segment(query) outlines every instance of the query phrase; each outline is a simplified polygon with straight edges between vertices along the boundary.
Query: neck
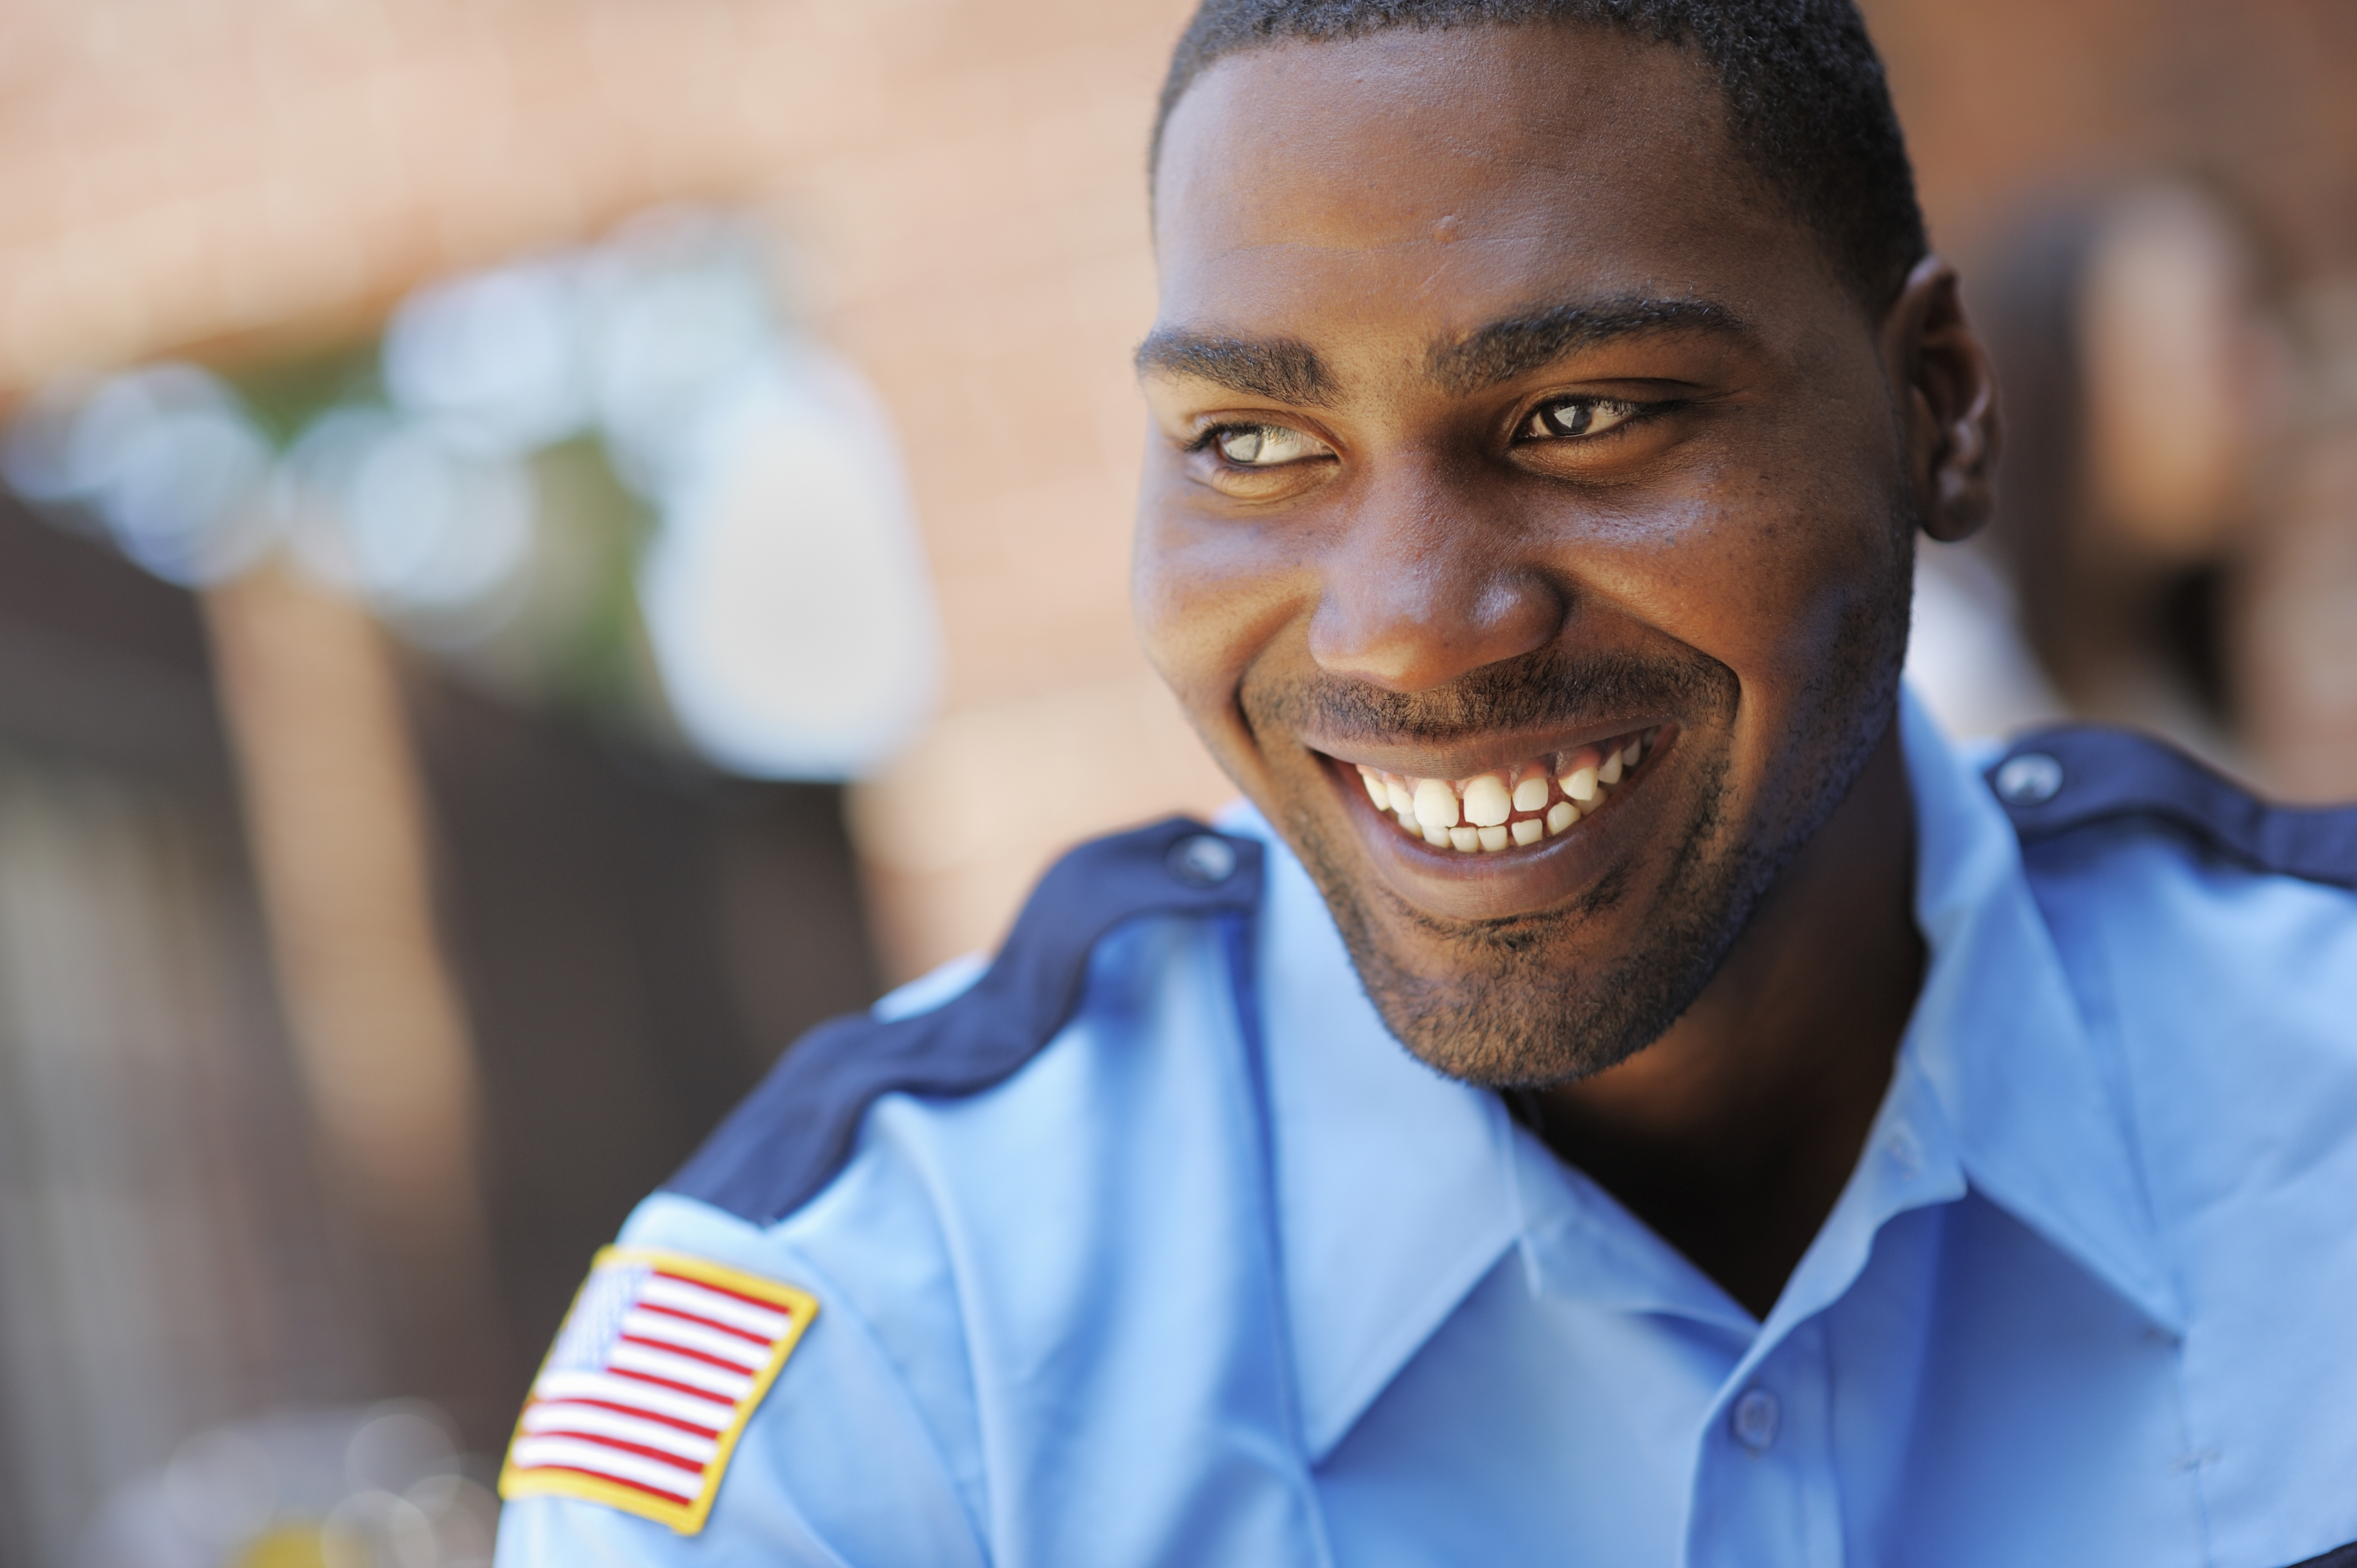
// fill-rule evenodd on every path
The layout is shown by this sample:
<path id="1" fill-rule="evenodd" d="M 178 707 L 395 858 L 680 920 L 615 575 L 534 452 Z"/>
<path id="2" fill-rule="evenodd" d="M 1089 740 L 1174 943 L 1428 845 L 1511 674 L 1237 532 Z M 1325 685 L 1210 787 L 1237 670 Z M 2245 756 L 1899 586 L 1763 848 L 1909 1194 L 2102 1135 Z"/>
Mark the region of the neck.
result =
<path id="1" fill-rule="evenodd" d="M 1538 1101 L 1547 1140 L 1755 1314 L 1764 1317 L 1838 1197 L 1877 1112 L 1921 981 L 1925 949 L 1912 918 L 1914 819 L 1895 721 L 1849 794 L 1764 897 L 1710 985 L 1666 1035 L 1624 1063 L 1588 1079 L 1541 1091 Z"/>

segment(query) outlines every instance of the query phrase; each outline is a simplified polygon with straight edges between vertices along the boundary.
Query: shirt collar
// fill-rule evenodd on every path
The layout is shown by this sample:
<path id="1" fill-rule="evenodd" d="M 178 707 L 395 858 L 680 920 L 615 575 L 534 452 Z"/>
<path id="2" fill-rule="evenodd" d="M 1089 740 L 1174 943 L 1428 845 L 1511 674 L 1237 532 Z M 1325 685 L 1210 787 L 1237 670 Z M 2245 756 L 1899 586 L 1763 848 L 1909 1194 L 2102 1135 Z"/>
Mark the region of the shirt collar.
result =
<path id="1" fill-rule="evenodd" d="M 1564 1167 L 1511 1120 L 1498 1097 L 1439 1076 L 1394 1040 L 1366 996 L 1317 886 L 1257 813 L 1241 803 L 1222 815 L 1220 826 L 1269 843 L 1258 960 L 1276 1218 L 1304 1443 L 1318 1462 L 1469 1292 L 1518 1243 L 1535 1286 L 1620 1310 L 1665 1312 L 1740 1331 L 1749 1316 L 1578 1172 Z M 1898 1211 L 1959 1197 L 1967 1184 L 2073 1257 L 2162 1326 L 2182 1326 L 2116 1103 L 2026 876 L 2016 835 L 1993 798 L 1910 693 L 1900 715 L 1919 833 L 1915 916 L 1931 952 L 1925 980 L 1882 1107 L 1850 1183 L 1758 1338 L 1761 1348 L 1840 1295 L 1866 1265 L 1878 1228 Z"/>
<path id="2" fill-rule="evenodd" d="M 2183 1321 L 2128 1138 L 2126 1109 L 2112 1088 L 2101 1044 L 2083 1023 L 2065 967 L 2031 889 L 2016 833 L 1983 780 L 1909 691 L 1899 714 L 1918 835 L 1915 918 L 1930 952 L 1924 981 L 1896 1059 L 1891 1081 L 1847 1184 L 1755 1339 L 1746 1364 L 1770 1352 L 1785 1332 L 1836 1301 L 1867 1265 L 1878 1229 L 1900 1212 L 1976 1192 L 2045 1239 L 2161 1326 L 2181 1333 Z"/>
<path id="3" fill-rule="evenodd" d="M 1268 841 L 1257 972 L 1267 1050 L 1264 1071 L 1270 1116 L 1274 1196 L 1303 1439 L 1313 1463 L 1322 1459 L 1402 1367 L 1514 1243 L 1523 1228 L 1509 1165 L 1513 1128 L 1498 1097 L 1442 1077 L 1412 1056 L 1390 1035 L 1363 990 L 1319 891 L 1258 814 L 1241 805 L 1222 815 L 1219 826 Z"/>
<path id="4" fill-rule="evenodd" d="M 2160 1326 L 2181 1329 L 2183 1313 L 2167 1270 L 2127 1130 L 2128 1110 L 2113 1088 L 2102 1046 L 2085 1025 L 2059 951 L 2032 893 L 2018 837 L 1977 771 L 1950 745 L 1911 691 L 1902 699 L 1901 734 L 1916 809 L 1918 842 L 1916 918 L 1932 953 L 1925 983 L 1901 1049 L 1889 1112 L 1919 1087 L 1938 1113 L 1887 1121 L 1934 1155 L 1948 1140 L 1971 1187 L 2076 1259 Z"/>

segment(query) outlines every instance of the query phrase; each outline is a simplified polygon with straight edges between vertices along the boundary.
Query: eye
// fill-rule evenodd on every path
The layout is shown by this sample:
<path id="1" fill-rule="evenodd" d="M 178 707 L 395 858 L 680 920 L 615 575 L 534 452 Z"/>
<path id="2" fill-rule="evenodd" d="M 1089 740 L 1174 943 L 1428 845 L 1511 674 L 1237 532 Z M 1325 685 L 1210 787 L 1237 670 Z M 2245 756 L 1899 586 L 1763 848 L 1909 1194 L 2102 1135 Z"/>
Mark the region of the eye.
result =
<path id="1" fill-rule="evenodd" d="M 1218 426 L 1208 434 L 1206 440 L 1228 463 L 1243 467 L 1269 468 L 1330 455 L 1330 449 L 1315 438 L 1293 427 L 1267 424 Z"/>
<path id="2" fill-rule="evenodd" d="M 1519 440 L 1551 440 L 1597 435 L 1619 426 L 1642 412 L 1638 405 L 1615 400 L 1582 396 L 1557 399 L 1541 405 L 1528 417 L 1518 433 Z"/>

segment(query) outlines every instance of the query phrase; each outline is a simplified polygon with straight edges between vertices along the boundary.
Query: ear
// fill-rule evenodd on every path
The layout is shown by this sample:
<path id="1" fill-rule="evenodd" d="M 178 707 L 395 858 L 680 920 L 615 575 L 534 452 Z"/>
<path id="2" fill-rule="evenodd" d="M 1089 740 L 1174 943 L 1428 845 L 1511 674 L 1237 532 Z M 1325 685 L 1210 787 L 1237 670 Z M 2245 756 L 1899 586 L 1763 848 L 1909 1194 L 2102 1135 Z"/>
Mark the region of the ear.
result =
<path id="1" fill-rule="evenodd" d="M 1883 323 L 1882 349 L 1898 399 L 1910 471 L 1924 531 L 1934 539 L 1952 542 L 1968 537 L 1989 521 L 1995 499 L 1995 466 L 2002 436 L 1995 374 L 1986 352 L 1964 314 L 1957 274 L 1950 264 L 1934 254 L 1914 266 Z"/>

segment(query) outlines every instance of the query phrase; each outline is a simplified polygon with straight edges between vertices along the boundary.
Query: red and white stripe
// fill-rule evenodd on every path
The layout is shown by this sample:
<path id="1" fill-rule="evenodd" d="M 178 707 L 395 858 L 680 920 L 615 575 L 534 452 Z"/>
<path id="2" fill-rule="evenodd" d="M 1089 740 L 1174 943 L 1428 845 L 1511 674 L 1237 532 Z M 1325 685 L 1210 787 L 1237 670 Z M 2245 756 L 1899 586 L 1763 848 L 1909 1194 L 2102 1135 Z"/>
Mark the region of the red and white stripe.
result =
<path id="1" fill-rule="evenodd" d="M 595 1366 L 549 1367 L 536 1380 L 509 1459 L 517 1470 L 553 1469 L 582 1473 L 684 1504 L 701 1496 L 722 1445 L 794 1324 L 789 1313 L 748 1296 L 654 1269 L 639 1280 Z"/>

